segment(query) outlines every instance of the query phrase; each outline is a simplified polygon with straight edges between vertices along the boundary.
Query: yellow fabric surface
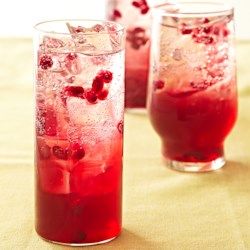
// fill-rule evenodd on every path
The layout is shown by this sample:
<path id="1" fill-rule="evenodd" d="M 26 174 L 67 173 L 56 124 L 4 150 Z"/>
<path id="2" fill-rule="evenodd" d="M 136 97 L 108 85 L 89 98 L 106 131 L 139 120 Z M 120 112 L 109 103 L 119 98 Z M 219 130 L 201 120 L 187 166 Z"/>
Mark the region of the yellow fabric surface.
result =
<path id="1" fill-rule="evenodd" d="M 181 173 L 169 170 L 162 161 L 160 151 L 160 142 L 145 115 L 126 113 L 125 134 L 124 180 L 123 205 L 123 231 L 121 236 L 108 244 L 92 247 L 86 247 L 85 249 L 145 250 L 166 249 L 182 250 L 191 249 L 224 249 L 241 250 L 250 249 L 250 97 L 250 83 L 247 77 L 249 69 L 249 58 L 247 50 L 249 44 L 244 43 L 239 45 L 239 77 L 240 81 L 239 116 L 236 126 L 226 141 L 226 157 L 228 162 L 224 168 L 213 173 L 191 174 Z M 0 40 L 0 177 L 0 249 L 70 249 L 70 247 L 64 247 L 48 243 L 40 239 L 34 231 L 33 165 L 32 76 L 31 40 Z"/>

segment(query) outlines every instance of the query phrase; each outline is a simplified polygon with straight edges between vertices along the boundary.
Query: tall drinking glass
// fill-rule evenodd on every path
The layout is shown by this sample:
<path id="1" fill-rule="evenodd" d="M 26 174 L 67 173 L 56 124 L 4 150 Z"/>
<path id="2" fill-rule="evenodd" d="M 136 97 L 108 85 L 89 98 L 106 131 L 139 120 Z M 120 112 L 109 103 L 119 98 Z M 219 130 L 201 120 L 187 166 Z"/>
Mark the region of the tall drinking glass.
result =
<path id="1" fill-rule="evenodd" d="M 35 62 L 36 124 L 35 176 L 36 182 L 36 231 L 42 238 L 53 242 L 70 245 L 85 245 L 98 244 L 110 241 L 119 235 L 121 231 L 122 170 L 123 142 L 124 86 L 124 31 L 120 25 L 112 22 L 79 20 L 63 20 L 40 23 L 35 26 Z"/>
<path id="2" fill-rule="evenodd" d="M 117 21 L 126 27 L 126 50 L 125 55 L 126 59 L 125 68 L 125 87 L 126 91 L 125 100 L 125 105 L 127 109 L 141 110 L 146 108 L 146 98 L 148 81 L 149 65 L 150 37 L 150 12 L 152 6 L 166 2 L 168 0 L 152 0 L 154 1 L 146 0 L 106 0 L 106 13 L 109 20 Z"/>
<path id="3" fill-rule="evenodd" d="M 232 7 L 222 3 L 183 2 L 183 3 L 163 5 L 155 8 L 153 12 L 153 28 L 152 39 L 150 83 L 149 89 L 148 108 L 151 121 L 154 128 L 162 140 L 162 153 L 171 168 L 182 171 L 198 172 L 215 170 L 221 168 L 225 164 L 223 143 L 235 123 L 237 111 L 236 66 L 234 44 L 234 19 Z"/>

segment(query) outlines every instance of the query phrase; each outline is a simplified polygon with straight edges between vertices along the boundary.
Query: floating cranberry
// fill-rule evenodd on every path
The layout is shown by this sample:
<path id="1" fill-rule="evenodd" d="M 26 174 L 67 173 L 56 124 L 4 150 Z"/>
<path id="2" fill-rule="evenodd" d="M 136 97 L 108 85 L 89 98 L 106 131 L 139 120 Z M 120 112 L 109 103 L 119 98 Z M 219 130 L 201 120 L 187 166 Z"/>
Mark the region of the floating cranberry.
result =
<path id="1" fill-rule="evenodd" d="M 141 14 L 145 15 L 144 14 L 148 13 L 149 9 L 149 7 L 146 0 L 139 0 L 137 1 L 133 1 L 132 4 L 135 8 L 139 8 L 141 13 Z"/>
<path id="2" fill-rule="evenodd" d="M 137 27 L 132 30 L 128 30 L 126 39 L 131 43 L 131 47 L 137 50 L 138 49 L 143 45 L 145 45 L 147 43 L 148 39 L 145 34 L 145 29 L 144 29 L 140 27 Z"/>
<path id="3" fill-rule="evenodd" d="M 102 25 L 98 24 L 95 25 L 95 27 L 94 25 L 92 29 L 96 32 L 99 32 L 104 30 L 104 27 Z"/>
<path id="4" fill-rule="evenodd" d="M 211 37 L 204 37 L 203 40 L 204 38 L 204 43 L 207 44 L 212 44 L 214 41 L 215 40 Z"/>
<path id="5" fill-rule="evenodd" d="M 103 77 L 98 75 L 98 76 L 95 77 L 92 84 L 92 90 L 97 93 L 101 91 L 103 88 L 104 84 Z"/>
<path id="6" fill-rule="evenodd" d="M 121 18 L 122 16 L 121 12 L 119 10 L 115 9 L 113 12 L 114 19 L 115 18 Z"/>
<path id="7" fill-rule="evenodd" d="M 224 29 L 223 32 L 223 36 L 226 37 L 230 34 L 229 30 L 228 29 Z"/>
<path id="8" fill-rule="evenodd" d="M 184 25 L 181 29 L 181 33 L 184 35 L 191 34 L 193 30 L 189 28 L 188 28 L 185 26 Z"/>
<path id="9" fill-rule="evenodd" d="M 161 80 L 157 80 L 153 82 L 154 87 L 154 91 L 155 90 L 164 88 L 165 83 L 163 83 L 165 82 Z"/>
<path id="10" fill-rule="evenodd" d="M 75 28 L 73 27 L 71 28 L 73 28 L 75 33 L 82 33 L 86 32 L 86 28 L 82 27 L 83 26 L 79 26 Z"/>
<path id="11" fill-rule="evenodd" d="M 140 27 L 135 27 L 137 28 L 134 28 L 133 32 L 136 33 L 145 33 L 145 29 Z"/>
<path id="12" fill-rule="evenodd" d="M 104 83 L 110 83 L 112 81 L 113 77 L 113 76 L 112 72 L 111 72 L 107 70 L 101 70 L 98 74 L 99 77 L 101 77 Z"/>
<path id="13" fill-rule="evenodd" d="M 146 5 L 142 7 L 141 10 L 141 14 L 143 14 L 143 15 L 148 13 L 149 9 L 150 8 Z"/>
<path id="14" fill-rule="evenodd" d="M 73 53 L 69 53 L 66 57 L 67 60 L 75 60 L 77 58 L 77 54 Z"/>
<path id="15" fill-rule="evenodd" d="M 75 31 L 77 33 L 79 33 L 83 31 L 79 28 L 76 28 Z"/>
<path id="16" fill-rule="evenodd" d="M 203 30 L 203 32 L 207 34 L 211 33 L 212 29 L 210 26 L 209 27 L 205 27 Z"/>
<path id="17" fill-rule="evenodd" d="M 135 37 L 133 40 L 132 47 L 135 48 L 140 48 L 140 46 L 144 45 L 148 42 L 147 41 L 144 37 Z"/>
<path id="18" fill-rule="evenodd" d="M 108 94 L 109 93 L 107 89 L 104 89 L 100 92 L 99 92 L 97 96 L 99 100 L 105 100 L 107 98 Z"/>
<path id="19" fill-rule="evenodd" d="M 124 124 L 124 122 L 122 121 L 120 121 L 117 126 L 118 131 L 122 134 L 123 134 Z"/>
<path id="20" fill-rule="evenodd" d="M 64 94 L 67 96 L 79 97 L 83 98 L 84 90 L 84 88 L 80 86 L 66 86 L 64 89 Z"/>
<path id="21" fill-rule="evenodd" d="M 47 55 L 45 55 L 41 57 L 39 63 L 40 67 L 45 70 L 52 67 L 53 65 L 53 61 L 51 57 Z"/>
<path id="22" fill-rule="evenodd" d="M 134 7 L 139 8 L 140 8 L 141 4 L 140 2 L 134 1 L 133 0 L 132 4 Z"/>
<path id="23" fill-rule="evenodd" d="M 209 23 L 211 21 L 207 18 L 204 18 L 203 21 L 204 24 Z"/>
<path id="24" fill-rule="evenodd" d="M 78 143 L 74 143 L 71 148 L 72 149 L 71 156 L 73 160 L 78 160 L 82 159 L 85 155 L 85 151 L 83 147 Z"/>
<path id="25" fill-rule="evenodd" d="M 214 27 L 213 32 L 215 35 L 219 35 L 220 31 L 219 27 Z"/>
<path id="26" fill-rule="evenodd" d="M 91 90 L 87 91 L 85 94 L 85 98 L 86 98 L 88 102 L 93 104 L 96 103 L 97 99 L 97 96 L 95 92 Z"/>
<path id="27" fill-rule="evenodd" d="M 53 146 L 52 151 L 55 157 L 62 160 L 68 160 L 69 156 L 69 150 L 67 149 L 63 149 L 62 147 L 58 146 Z"/>

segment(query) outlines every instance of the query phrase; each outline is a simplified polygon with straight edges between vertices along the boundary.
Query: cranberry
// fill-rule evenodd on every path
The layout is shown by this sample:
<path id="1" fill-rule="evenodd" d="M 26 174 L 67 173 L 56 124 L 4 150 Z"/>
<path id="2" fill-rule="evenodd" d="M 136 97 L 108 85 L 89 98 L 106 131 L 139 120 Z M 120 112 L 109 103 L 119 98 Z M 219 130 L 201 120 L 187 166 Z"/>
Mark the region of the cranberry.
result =
<path id="1" fill-rule="evenodd" d="M 142 7 L 141 10 L 141 14 L 143 14 L 143 15 L 148 13 L 149 9 L 150 8 L 146 5 Z"/>
<path id="2" fill-rule="evenodd" d="M 146 44 L 147 41 L 148 40 L 143 37 L 135 37 L 133 40 L 132 48 L 134 46 L 135 47 L 139 46 L 139 47 Z"/>
<path id="3" fill-rule="evenodd" d="M 111 72 L 107 70 L 101 70 L 98 74 L 99 77 L 101 77 L 104 83 L 110 83 L 112 81 L 113 77 L 113 76 L 112 72 Z"/>
<path id="4" fill-rule="evenodd" d="M 140 27 L 137 27 L 132 30 L 127 31 L 127 35 L 126 39 L 130 42 L 131 42 L 131 47 L 137 50 L 138 49 L 143 45 L 145 45 L 147 43 L 148 39 L 145 35 L 145 29 L 144 29 Z"/>
<path id="5" fill-rule="evenodd" d="M 66 96 L 81 97 L 83 97 L 84 89 L 83 87 L 79 86 L 67 86 L 64 88 L 64 92 Z"/>
<path id="6" fill-rule="evenodd" d="M 122 134 L 123 134 L 124 125 L 123 121 L 120 121 L 117 126 L 118 131 Z"/>
<path id="7" fill-rule="evenodd" d="M 228 36 L 230 32 L 229 31 L 228 29 L 224 29 L 223 32 L 223 36 L 226 37 Z"/>
<path id="8" fill-rule="evenodd" d="M 86 92 L 85 95 L 86 98 L 88 102 L 93 104 L 96 103 L 97 99 L 97 96 L 95 92 L 91 90 L 90 90 Z"/>
<path id="9" fill-rule="evenodd" d="M 188 28 L 186 24 L 184 23 L 183 22 L 181 29 L 181 33 L 184 35 L 190 34 L 194 31 L 192 29 Z"/>
<path id="10" fill-rule="evenodd" d="M 67 149 L 63 149 L 62 147 L 58 146 L 53 146 L 52 150 L 55 157 L 62 160 L 68 160 L 69 154 L 69 150 Z"/>
<path id="11" fill-rule="evenodd" d="M 145 33 L 145 29 L 140 27 L 135 27 L 137 28 L 134 28 L 133 32 L 136 33 Z"/>
<path id="12" fill-rule="evenodd" d="M 103 79 L 102 77 L 98 75 L 98 76 L 95 77 L 92 84 L 92 90 L 97 93 L 99 92 L 103 89 L 104 83 Z"/>
<path id="13" fill-rule="evenodd" d="M 204 43 L 207 44 L 212 44 L 214 41 L 215 40 L 211 37 L 204 37 L 203 40 L 204 38 Z"/>
<path id="14" fill-rule="evenodd" d="M 73 160 L 78 160 L 82 159 L 85 155 L 85 151 L 83 147 L 78 143 L 74 143 L 71 148 L 72 148 L 71 156 Z"/>
<path id="15" fill-rule="evenodd" d="M 78 33 L 82 33 L 86 32 L 86 29 L 84 27 L 80 26 L 77 27 L 72 29 L 74 29 L 74 32 Z"/>
<path id="16" fill-rule="evenodd" d="M 139 8 L 140 8 L 141 4 L 140 2 L 134 1 L 133 0 L 132 4 L 134 7 Z"/>
<path id="17" fill-rule="evenodd" d="M 108 94 L 109 93 L 107 89 L 104 89 L 100 92 L 99 92 L 97 96 L 99 100 L 105 100 L 107 98 Z"/>
<path id="18" fill-rule="evenodd" d="M 119 10 L 115 9 L 113 12 L 114 19 L 115 18 L 121 18 L 122 16 L 121 12 Z"/>
<path id="19" fill-rule="evenodd" d="M 71 61 L 76 59 L 77 58 L 77 54 L 73 53 L 69 53 L 66 57 L 66 59 Z"/>
<path id="20" fill-rule="evenodd" d="M 153 82 L 154 87 L 154 91 L 155 90 L 164 88 L 165 83 L 163 83 L 165 82 L 161 80 L 157 80 Z"/>
<path id="21" fill-rule="evenodd" d="M 104 30 L 104 27 L 102 25 L 98 24 L 97 23 L 94 27 L 93 25 L 93 29 L 95 32 L 99 32 Z"/>
<path id="22" fill-rule="evenodd" d="M 45 70 L 52 67 L 53 65 L 53 61 L 51 57 L 47 55 L 45 55 L 41 57 L 39 63 L 40 67 Z"/>
<path id="23" fill-rule="evenodd" d="M 205 24 L 210 22 L 208 18 L 204 18 L 203 21 L 204 25 Z"/>
<path id="24" fill-rule="evenodd" d="M 211 33 L 212 29 L 210 25 L 209 27 L 206 27 L 203 29 L 204 33 L 208 34 Z"/>
<path id="25" fill-rule="evenodd" d="M 76 28 L 75 31 L 77 33 L 79 33 L 83 31 L 79 28 Z"/>
<path id="26" fill-rule="evenodd" d="M 215 35 L 219 35 L 220 31 L 219 27 L 214 27 L 213 32 Z"/>

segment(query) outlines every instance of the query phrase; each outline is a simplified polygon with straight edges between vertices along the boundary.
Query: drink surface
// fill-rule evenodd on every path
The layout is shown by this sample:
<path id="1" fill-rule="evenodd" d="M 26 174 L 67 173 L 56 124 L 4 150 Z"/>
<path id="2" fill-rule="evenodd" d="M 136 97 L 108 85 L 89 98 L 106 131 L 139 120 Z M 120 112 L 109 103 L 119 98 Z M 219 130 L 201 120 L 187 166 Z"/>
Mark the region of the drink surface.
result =
<path id="1" fill-rule="evenodd" d="M 123 138 L 123 111 L 124 107 L 123 62 L 124 53 L 121 49 L 117 49 L 116 33 L 109 34 L 100 32 L 101 26 L 94 26 L 95 30 L 88 31 L 86 37 L 84 28 L 79 26 L 77 28 L 69 26 L 70 29 L 79 29 L 76 36 L 60 38 L 43 36 L 38 50 L 36 76 L 36 229 L 39 235 L 46 239 L 58 242 L 73 244 L 96 243 L 116 237 L 121 232 L 121 201 Z M 93 35 L 88 34 L 93 31 Z"/>
<path id="2" fill-rule="evenodd" d="M 156 39 L 152 47 L 152 66 L 150 92 L 148 105 L 151 122 L 156 131 L 161 137 L 163 146 L 162 150 L 165 157 L 169 159 L 184 162 L 208 162 L 223 156 L 223 144 L 224 140 L 232 128 L 235 122 L 237 114 L 237 96 L 236 83 L 235 60 L 233 38 L 233 27 L 232 14 L 218 16 L 198 17 L 176 17 L 173 10 L 173 16 L 167 16 L 162 19 L 160 23 L 154 24 L 153 31 L 153 35 Z"/>

